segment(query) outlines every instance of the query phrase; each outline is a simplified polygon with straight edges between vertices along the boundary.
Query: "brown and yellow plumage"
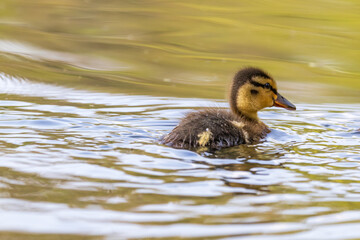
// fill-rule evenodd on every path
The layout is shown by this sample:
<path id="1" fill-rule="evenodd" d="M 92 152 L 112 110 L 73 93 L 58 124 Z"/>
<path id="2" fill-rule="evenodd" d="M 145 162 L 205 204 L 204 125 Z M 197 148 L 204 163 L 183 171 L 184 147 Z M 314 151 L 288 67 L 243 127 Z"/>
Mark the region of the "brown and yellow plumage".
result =
<path id="1" fill-rule="evenodd" d="M 268 127 L 258 119 L 257 112 L 266 107 L 277 106 L 292 110 L 296 109 L 294 105 L 277 93 L 277 87 L 275 82 L 267 73 L 257 68 L 250 67 L 240 70 L 235 76 L 232 85 L 230 95 L 230 105 L 231 111 L 218 108 L 211 108 L 188 113 L 171 132 L 161 140 L 165 144 L 177 148 L 193 149 L 200 147 L 205 147 L 211 149 L 219 149 L 225 147 L 229 147 L 241 144 L 251 144 L 259 142 L 270 131 Z"/>

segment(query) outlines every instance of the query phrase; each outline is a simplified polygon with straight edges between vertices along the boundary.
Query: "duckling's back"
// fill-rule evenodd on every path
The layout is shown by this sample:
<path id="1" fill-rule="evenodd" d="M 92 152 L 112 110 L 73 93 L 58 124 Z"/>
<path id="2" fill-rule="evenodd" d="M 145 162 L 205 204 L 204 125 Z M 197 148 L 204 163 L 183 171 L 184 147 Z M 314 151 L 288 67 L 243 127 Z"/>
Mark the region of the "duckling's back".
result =
<path id="1" fill-rule="evenodd" d="M 225 147 L 229 147 L 241 144 L 254 142 L 259 140 L 266 135 L 267 129 L 266 125 L 260 122 L 250 120 L 241 118 L 226 110 L 220 109 L 208 109 L 189 113 L 181 121 L 170 133 L 163 138 L 162 142 L 167 145 L 177 148 L 183 148 L 188 149 L 200 147 L 207 147 L 211 149 L 219 149 Z"/>

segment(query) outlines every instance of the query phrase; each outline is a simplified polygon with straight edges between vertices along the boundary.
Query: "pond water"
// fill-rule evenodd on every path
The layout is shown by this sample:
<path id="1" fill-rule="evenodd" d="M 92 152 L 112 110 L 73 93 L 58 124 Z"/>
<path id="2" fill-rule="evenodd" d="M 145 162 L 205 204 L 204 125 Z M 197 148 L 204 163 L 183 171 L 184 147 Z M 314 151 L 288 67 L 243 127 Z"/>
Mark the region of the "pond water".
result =
<path id="1" fill-rule="evenodd" d="M 351 0 L 327 1 L 190 1 L 95 1 L 91 0 L 47 1 L 4 0 L 0 4 L 0 217 L 0 239 L 124 239 L 141 238 L 264 239 L 360 239 L 360 67 L 360 40 L 360 3 Z M 264 142 L 254 145 L 238 146 L 211 153 L 173 149 L 159 143 L 159 138 L 170 131 L 187 111 L 212 106 L 227 108 L 226 93 L 233 74 L 240 68 L 249 65 L 264 68 L 276 79 L 280 92 L 298 107 L 294 112 L 273 108 L 264 111 L 259 115 L 272 130 Z"/>

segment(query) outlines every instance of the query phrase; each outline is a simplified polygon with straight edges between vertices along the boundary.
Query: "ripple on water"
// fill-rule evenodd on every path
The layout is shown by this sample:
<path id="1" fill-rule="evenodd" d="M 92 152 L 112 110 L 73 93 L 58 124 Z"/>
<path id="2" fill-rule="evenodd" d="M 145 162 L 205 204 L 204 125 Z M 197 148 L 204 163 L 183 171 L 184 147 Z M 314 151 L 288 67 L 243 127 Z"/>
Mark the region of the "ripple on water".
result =
<path id="1" fill-rule="evenodd" d="M 21 101 L 9 100 L 1 102 L 0 137 L 1 154 L 0 169 L 0 212 L 1 216 L 0 231 L 8 231 L 57 234 L 99 235 L 132 238 L 157 237 L 217 237 L 244 236 L 248 239 L 311 239 L 311 235 L 321 238 L 334 229 L 340 232 L 356 227 L 359 221 L 358 202 L 360 191 L 359 140 L 359 105 L 339 105 L 335 113 L 326 105 L 299 105 L 299 110 L 295 112 L 273 109 L 261 113 L 261 117 L 273 130 L 264 142 L 256 145 L 235 147 L 211 153 L 174 149 L 161 145 L 157 140 L 176 125 L 178 121 L 189 109 L 211 105 L 226 106 L 224 102 L 194 99 L 163 98 L 96 93 L 20 80 L 20 91 L 9 83 L 8 77 L 7 89 L 9 98 L 13 95 L 27 96 Z M 353 231 L 345 236 L 359 238 L 359 233 Z M 334 230 L 333 240 L 340 236 Z"/>

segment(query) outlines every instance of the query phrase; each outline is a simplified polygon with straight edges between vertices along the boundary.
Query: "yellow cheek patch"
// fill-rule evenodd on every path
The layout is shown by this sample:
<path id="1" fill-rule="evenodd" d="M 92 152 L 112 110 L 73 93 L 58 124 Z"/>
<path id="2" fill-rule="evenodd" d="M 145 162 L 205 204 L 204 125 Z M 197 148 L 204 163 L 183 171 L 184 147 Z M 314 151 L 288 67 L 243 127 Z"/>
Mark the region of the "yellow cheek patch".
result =
<path id="1" fill-rule="evenodd" d="M 252 87 L 250 83 L 246 83 L 240 88 L 239 88 L 237 96 L 236 103 L 237 107 L 243 111 L 250 111 L 254 108 L 253 104 L 254 104 L 252 100 L 251 99 L 251 94 L 250 92 L 253 87 Z"/>
<path id="2" fill-rule="evenodd" d="M 205 146 L 209 141 L 212 136 L 212 133 L 211 132 L 207 127 L 206 131 L 202 132 L 203 133 L 198 134 L 199 140 L 198 139 L 199 146 Z"/>

